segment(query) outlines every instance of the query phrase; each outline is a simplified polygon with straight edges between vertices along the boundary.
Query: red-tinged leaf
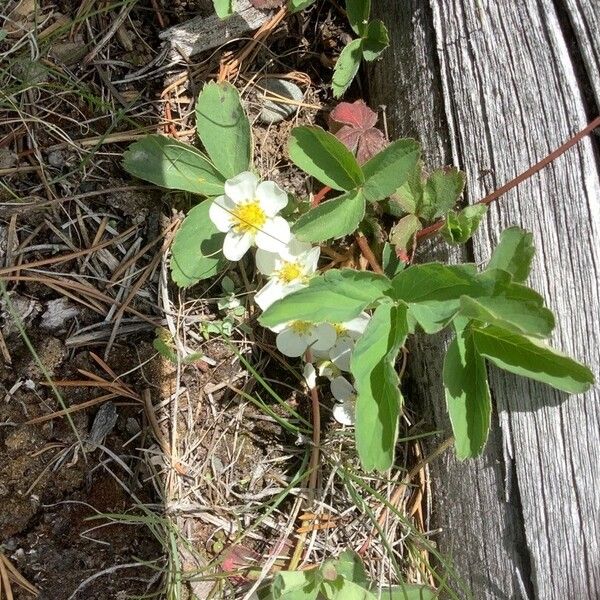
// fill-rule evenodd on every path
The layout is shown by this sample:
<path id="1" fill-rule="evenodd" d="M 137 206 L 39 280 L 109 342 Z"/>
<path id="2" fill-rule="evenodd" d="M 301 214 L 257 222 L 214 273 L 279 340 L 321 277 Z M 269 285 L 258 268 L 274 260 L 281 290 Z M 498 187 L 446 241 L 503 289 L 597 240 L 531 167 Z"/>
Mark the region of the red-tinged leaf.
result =
<path id="1" fill-rule="evenodd" d="M 222 568 L 225 573 L 231 573 L 230 579 L 236 583 L 242 584 L 247 580 L 243 572 L 249 569 L 257 564 L 262 557 L 252 549 L 248 547 L 239 544 L 230 547 L 228 551 L 226 551 L 224 559 L 222 563 Z"/>
<path id="2" fill-rule="evenodd" d="M 355 154 L 358 162 L 362 165 L 387 146 L 387 141 L 382 131 L 374 127 L 377 121 L 377 114 L 366 105 L 364 101 L 360 100 L 353 103 L 341 102 L 330 114 L 331 129 L 339 140 Z"/>
<path id="3" fill-rule="evenodd" d="M 370 128 L 362 133 L 360 136 L 356 153 L 356 157 L 359 164 L 364 164 L 371 158 L 377 154 L 386 147 L 388 143 L 382 131 L 375 128 Z"/>
<path id="4" fill-rule="evenodd" d="M 251 5 L 258 9 L 271 9 L 281 7 L 285 2 L 285 0 L 249 0 Z"/>
<path id="5" fill-rule="evenodd" d="M 336 136 L 347 148 L 353 152 L 356 152 L 362 134 L 362 130 L 356 128 L 348 125 L 345 125 L 335 133 Z"/>
<path id="6" fill-rule="evenodd" d="M 330 114 L 330 119 L 342 125 L 348 125 L 354 128 L 365 130 L 374 127 L 377 121 L 377 113 L 370 109 L 363 100 L 358 100 L 353 103 L 343 102 L 338 104 Z"/>

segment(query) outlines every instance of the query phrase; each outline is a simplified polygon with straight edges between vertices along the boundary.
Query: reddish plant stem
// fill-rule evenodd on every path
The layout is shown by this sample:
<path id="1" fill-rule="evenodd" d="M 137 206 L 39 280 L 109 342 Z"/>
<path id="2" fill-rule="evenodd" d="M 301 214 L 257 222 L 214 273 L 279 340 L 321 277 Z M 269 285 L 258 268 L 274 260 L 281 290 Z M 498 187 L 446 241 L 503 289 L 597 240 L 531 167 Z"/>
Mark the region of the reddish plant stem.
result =
<path id="1" fill-rule="evenodd" d="M 476 203 L 488 205 L 495 201 L 501 196 L 543 169 L 592 132 L 595 128 L 600 126 L 600 116 L 598 116 L 583 129 L 574 135 L 566 142 L 545 157 L 537 163 L 493 192 Z M 417 241 L 427 238 L 440 230 L 445 222 L 441 220 L 419 231 L 416 235 Z"/>
<path id="2" fill-rule="evenodd" d="M 312 427 L 312 445 L 308 471 L 309 472 L 307 490 L 307 504 L 309 508 L 313 508 L 316 495 L 320 458 L 321 428 L 321 421 L 318 389 L 315 382 L 314 386 L 309 384 L 311 401 Z M 308 533 L 305 531 L 299 534 L 292 557 L 288 566 L 289 570 L 296 570 L 300 562 L 305 541 Z M 304 357 L 306 363 L 312 363 L 312 355 L 310 350 L 307 350 Z"/>
<path id="3" fill-rule="evenodd" d="M 332 189 L 332 188 L 328 186 L 324 186 L 318 193 L 313 196 L 311 203 L 311 207 L 316 207 Z"/>
<path id="4" fill-rule="evenodd" d="M 369 264 L 374 272 L 381 274 L 385 273 L 384 272 L 373 252 L 370 247 L 367 239 L 362 233 L 358 232 L 355 235 L 355 240 L 360 249 L 362 254 Z"/>

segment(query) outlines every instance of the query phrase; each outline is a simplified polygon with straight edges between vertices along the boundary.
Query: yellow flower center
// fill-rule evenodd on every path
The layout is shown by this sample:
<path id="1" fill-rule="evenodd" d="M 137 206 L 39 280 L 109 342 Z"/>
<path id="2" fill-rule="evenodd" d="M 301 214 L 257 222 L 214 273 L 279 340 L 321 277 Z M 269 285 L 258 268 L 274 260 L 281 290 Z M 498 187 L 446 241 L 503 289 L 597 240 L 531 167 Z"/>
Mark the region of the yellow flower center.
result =
<path id="1" fill-rule="evenodd" d="M 255 234 L 257 230 L 261 229 L 267 220 L 267 216 L 257 200 L 253 200 L 239 205 L 232 211 L 233 228 L 235 232 L 240 234 L 247 233 Z"/>
<path id="2" fill-rule="evenodd" d="M 335 330 L 338 337 L 342 337 L 346 335 L 347 331 L 347 329 L 343 324 L 339 323 L 334 323 L 332 324 Z"/>
<path id="3" fill-rule="evenodd" d="M 298 263 L 294 262 L 285 262 L 281 268 L 277 271 L 276 275 L 279 280 L 283 283 L 288 284 L 297 279 L 303 277 L 303 269 Z"/>
<path id="4" fill-rule="evenodd" d="M 290 324 L 290 328 L 296 333 L 300 335 L 305 335 L 309 334 L 312 329 L 313 325 L 312 323 L 305 321 L 295 321 Z"/>

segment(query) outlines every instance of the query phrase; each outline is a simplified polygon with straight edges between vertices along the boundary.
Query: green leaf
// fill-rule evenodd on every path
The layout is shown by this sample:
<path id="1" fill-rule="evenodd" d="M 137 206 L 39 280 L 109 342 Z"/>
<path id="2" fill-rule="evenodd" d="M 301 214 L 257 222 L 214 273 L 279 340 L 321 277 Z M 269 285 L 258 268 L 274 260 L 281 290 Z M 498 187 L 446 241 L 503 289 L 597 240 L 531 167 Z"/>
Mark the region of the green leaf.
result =
<path id="1" fill-rule="evenodd" d="M 200 151 L 192 146 L 161 135 L 149 135 L 130 145 L 123 158 L 123 166 L 131 174 L 144 180 L 168 189 L 182 190 L 207 196 L 215 196 L 223 194 L 224 178 Z"/>
<path id="2" fill-rule="evenodd" d="M 487 379 L 487 373 L 484 358 L 476 351 L 471 328 L 466 322 L 456 327 L 456 336 L 449 346 L 444 363 L 443 373 L 446 401 L 454 435 L 457 458 L 462 459 L 478 456 L 485 445 L 489 433 L 491 410 L 491 399 Z"/>
<path id="3" fill-rule="evenodd" d="M 299 571 L 282 571 L 276 574 L 271 589 L 273 600 L 313 600 L 317 598 L 321 582 L 320 570 L 316 569 L 311 570 Z"/>
<path id="4" fill-rule="evenodd" d="M 288 0 L 288 10 L 292 13 L 298 12 L 308 7 L 313 4 L 317 0 Z"/>
<path id="5" fill-rule="evenodd" d="M 378 600 L 434 600 L 439 597 L 438 593 L 429 587 L 417 584 L 406 584 L 383 589 L 378 597 Z"/>
<path id="6" fill-rule="evenodd" d="M 355 39 L 344 47 L 335 65 L 332 82 L 333 94 L 335 98 L 340 98 L 348 88 L 352 82 L 358 71 L 363 52 L 362 51 L 363 39 Z"/>
<path id="7" fill-rule="evenodd" d="M 216 12 L 219 18 L 224 19 L 232 15 L 233 13 L 232 0 L 213 0 L 213 4 Z"/>
<path id="8" fill-rule="evenodd" d="M 349 269 L 337 269 L 326 271 L 323 275 L 312 278 L 307 287 L 297 291 L 274 303 L 258 319 L 263 326 L 268 327 L 295 320 L 314 322 L 344 322 L 356 317 L 367 307 L 383 297 L 390 289 L 390 280 L 383 276 L 374 273 Z"/>
<path id="9" fill-rule="evenodd" d="M 363 189 L 366 199 L 372 202 L 381 200 L 389 196 L 401 186 L 415 172 L 421 151 L 420 144 L 413 139 L 401 139 L 392 143 L 364 164 L 362 168 L 365 180 Z"/>
<path id="10" fill-rule="evenodd" d="M 346 0 L 346 9 L 349 22 L 354 32 L 361 37 L 366 33 L 371 7 L 371 0 Z"/>
<path id="11" fill-rule="evenodd" d="M 555 325 L 555 321 L 553 313 L 543 306 L 543 298 L 534 291 L 520 284 L 512 284 L 499 294 L 487 297 L 474 298 L 463 296 L 460 302 L 460 314 L 467 318 L 487 324 L 491 324 L 526 335 L 545 338 L 550 335 Z"/>
<path id="12" fill-rule="evenodd" d="M 322 568 L 324 573 L 326 568 L 331 572 L 332 569 L 335 573 L 335 579 L 340 576 L 347 580 L 351 581 L 366 589 L 369 587 L 369 580 L 362 561 L 359 555 L 355 552 L 351 550 L 346 550 L 336 559 L 329 559 L 325 561 Z"/>
<path id="13" fill-rule="evenodd" d="M 372 20 L 369 24 L 365 35 L 363 39 L 363 44 L 362 49 L 364 59 L 369 62 L 375 60 L 389 45 L 389 37 L 387 29 L 381 20 Z"/>
<path id="14" fill-rule="evenodd" d="M 413 266 L 399 273 L 393 280 L 393 297 L 409 305 L 409 313 L 427 333 L 435 333 L 446 327 L 460 308 L 460 300 L 463 295 L 474 297 L 491 296 L 499 293 L 509 285 L 510 277 L 507 273 L 500 271 L 478 274 L 475 265 L 470 264 L 460 265 L 445 265 L 438 263 L 428 263 Z"/>
<path id="15" fill-rule="evenodd" d="M 364 333 L 356 343 L 351 360 L 351 371 L 355 379 L 357 393 L 355 435 L 358 453 L 363 468 L 368 471 L 375 469 L 383 472 L 393 465 L 399 414 L 402 402 L 402 398 L 399 388 L 399 378 L 395 368 L 395 364 L 398 353 L 408 334 L 407 311 L 404 305 L 397 306 L 386 302 L 377 307 Z"/>
<path id="16" fill-rule="evenodd" d="M 178 364 L 178 357 L 177 353 L 173 348 L 173 340 L 169 331 L 158 326 L 155 330 L 156 337 L 153 341 L 153 347 L 162 357 L 174 364 Z"/>
<path id="17" fill-rule="evenodd" d="M 196 127 L 200 138 L 213 163 L 226 179 L 231 178 L 240 173 L 249 169 L 252 161 L 252 138 L 250 125 L 242 105 L 239 94 L 235 87 L 228 83 L 218 83 L 210 82 L 205 85 L 198 98 L 196 106 Z"/>
<path id="18" fill-rule="evenodd" d="M 538 341 L 493 325 L 479 327 L 473 327 L 473 336 L 476 348 L 480 354 L 499 367 L 515 374 L 524 376 L 550 385 L 559 390 L 574 394 L 586 392 L 595 380 L 592 373 L 586 366 L 547 346 Z"/>
<path id="19" fill-rule="evenodd" d="M 172 247 L 171 272 L 173 281 L 180 287 L 187 287 L 215 275 L 225 267 L 227 263 L 222 254 L 222 248 L 225 234 L 219 232 L 210 219 L 208 213 L 211 201 L 204 201 L 190 210 L 176 234 Z"/>
<path id="20" fill-rule="evenodd" d="M 392 278 L 405 269 L 406 265 L 403 261 L 401 261 L 397 255 L 395 248 L 392 244 L 385 242 L 382 252 L 382 266 L 386 276 Z"/>
<path id="21" fill-rule="evenodd" d="M 414 236 L 422 227 L 420 220 L 415 215 L 409 214 L 400 219 L 392 229 L 390 233 L 390 242 L 401 249 L 412 247 Z"/>
<path id="22" fill-rule="evenodd" d="M 389 200 L 392 210 L 392 214 L 399 216 L 403 213 L 416 214 L 422 203 L 423 191 L 423 180 L 422 175 L 423 167 L 422 160 L 418 160 L 414 171 L 410 173 L 406 181 L 391 195 Z"/>
<path id="23" fill-rule="evenodd" d="M 334 189 L 342 191 L 350 191 L 362 185 L 364 178 L 360 167 L 354 156 L 346 146 L 332 134 L 319 127 L 309 126 L 302 126 L 292 130 L 289 146 L 289 154 L 292 161 L 300 168 L 323 183 Z"/>
<path id="24" fill-rule="evenodd" d="M 339 238 L 354 232 L 364 217 L 366 205 L 364 195 L 358 190 L 354 190 L 331 200 L 326 201 L 299 217 L 292 229 L 298 239 L 309 242 L 321 242 L 333 238 Z"/>
<path id="25" fill-rule="evenodd" d="M 8 33 L 6 30 L 0 29 L 0 41 L 2 41 L 7 37 Z"/>
<path id="26" fill-rule="evenodd" d="M 517 227 L 512 227 L 503 231 L 498 244 L 493 252 L 490 260 L 487 269 L 501 269 L 512 274 L 514 280 L 518 282 L 522 282 L 526 280 L 530 272 L 532 262 L 535 252 L 532 234 Z"/>
<path id="27" fill-rule="evenodd" d="M 357 584 L 341 577 L 334 582 L 324 581 L 322 585 L 322 590 L 326 599 L 329 600 L 376 600 L 376 596 L 371 592 Z"/>
<path id="28" fill-rule="evenodd" d="M 445 223 L 441 231 L 442 235 L 447 242 L 451 244 L 462 244 L 470 239 L 478 227 L 481 220 L 486 213 L 488 208 L 485 204 L 475 204 L 464 208 L 458 213 L 451 211 L 447 214 Z"/>
<path id="29" fill-rule="evenodd" d="M 444 215 L 455 206 L 464 189 L 465 183 L 465 174 L 455 168 L 446 168 L 434 171 L 428 178 L 424 186 L 423 193 L 422 204 L 419 209 L 418 214 L 428 220 L 432 220 Z"/>

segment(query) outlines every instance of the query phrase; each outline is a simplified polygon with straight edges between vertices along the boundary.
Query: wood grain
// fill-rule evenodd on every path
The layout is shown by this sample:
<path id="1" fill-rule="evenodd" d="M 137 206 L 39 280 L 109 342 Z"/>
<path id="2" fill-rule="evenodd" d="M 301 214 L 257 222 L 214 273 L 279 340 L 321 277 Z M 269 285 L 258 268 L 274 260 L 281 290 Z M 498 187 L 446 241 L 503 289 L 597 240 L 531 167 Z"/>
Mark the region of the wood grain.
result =
<path id="1" fill-rule="evenodd" d="M 472 2 L 467 0 L 412 0 L 392 9 L 388 3 L 376 3 L 375 9 L 392 30 L 393 48 L 371 74 L 373 101 L 385 103 L 396 134 L 417 135 L 426 142 L 426 156 L 461 166 L 468 174 L 467 201 L 474 202 L 530 166 L 583 127 L 597 109 L 599 61 L 598 0 Z M 491 369 L 491 385 L 497 408 L 488 449 L 480 460 L 459 464 L 451 457 L 436 472 L 435 516 L 444 531 L 440 542 L 476 598 L 595 599 L 600 597 L 600 496 L 594 488 L 600 479 L 600 395 L 596 389 L 584 396 L 568 398 L 545 387 Z M 515 223 L 534 232 L 538 253 L 530 283 L 545 296 L 559 320 L 553 344 L 592 366 L 597 376 L 600 363 L 600 184 L 597 147 L 588 139 L 495 205 L 470 250 L 476 262 L 486 262 L 503 228 Z M 415 401 L 433 401 L 436 426 L 446 426 L 440 372 L 445 340 L 439 338 L 433 342 L 418 340 L 412 354 Z M 390 72 L 400 74 L 392 86 Z"/>

